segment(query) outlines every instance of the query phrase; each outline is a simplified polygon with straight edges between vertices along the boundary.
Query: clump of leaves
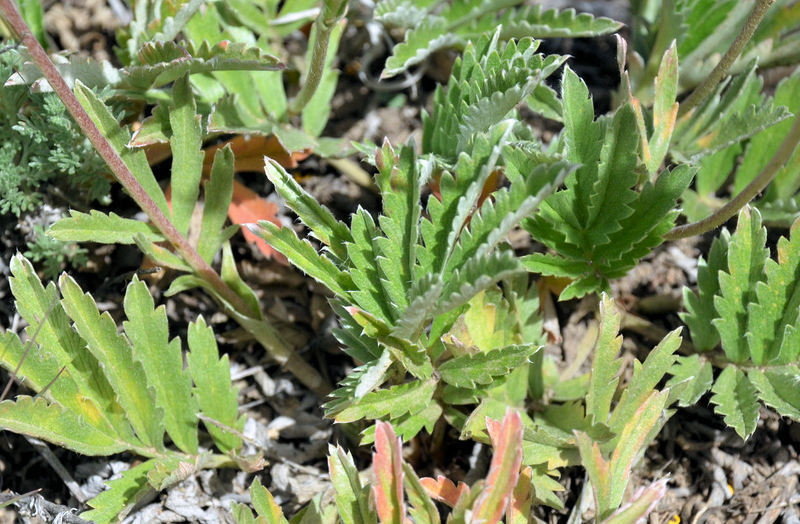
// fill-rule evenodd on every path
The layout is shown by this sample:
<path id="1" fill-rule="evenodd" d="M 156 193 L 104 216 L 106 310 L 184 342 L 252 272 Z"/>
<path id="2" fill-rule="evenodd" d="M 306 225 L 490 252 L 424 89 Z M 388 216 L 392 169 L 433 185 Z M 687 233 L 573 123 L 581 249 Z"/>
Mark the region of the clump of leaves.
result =
<path id="1" fill-rule="evenodd" d="M 324 246 L 321 254 L 290 230 L 264 221 L 252 229 L 298 267 L 330 289 L 335 295 L 334 307 L 344 326 L 338 333 L 347 353 L 363 364 L 348 377 L 327 406 L 328 414 L 340 422 L 389 417 L 408 439 L 423 427 L 431 428 L 448 406 L 454 403 L 473 404 L 486 394 L 492 383 L 499 386 L 510 370 L 520 367 L 537 351 L 540 334 L 523 333 L 511 325 L 479 326 L 479 321 L 457 333 L 451 331 L 467 308 L 501 310 L 512 319 L 512 300 L 522 302 L 536 295 L 528 290 L 527 281 L 506 289 L 516 298 L 507 299 L 509 305 L 493 304 L 501 295 L 494 292 L 496 282 L 509 279 L 523 270 L 517 260 L 503 245 L 509 232 L 561 181 L 571 167 L 565 162 L 528 163 L 521 172 L 509 173 L 513 184 L 492 192 L 489 199 L 484 192 L 503 167 L 502 154 L 515 138 L 515 122 L 503 119 L 514 107 L 498 106 L 481 120 L 488 129 L 466 118 L 453 124 L 462 134 L 452 168 L 438 173 L 438 194 L 421 203 L 422 191 L 441 163 L 417 156 L 412 146 L 404 146 L 397 152 L 387 143 L 375 151 L 376 183 L 383 197 L 383 211 L 377 220 L 361 208 L 353 215 L 349 228 L 314 200 L 276 163 L 269 164 L 267 174 L 278 192 Z M 455 66 L 456 79 L 461 67 L 480 75 L 488 69 L 509 68 L 503 80 L 522 84 L 508 87 L 519 102 L 531 88 L 528 71 L 541 78 L 543 65 L 557 62 L 534 54 L 536 46 L 530 40 L 499 46 L 495 37 L 468 49 L 463 66 Z M 453 103 L 483 89 L 481 82 L 459 84 L 449 94 L 438 96 L 434 115 L 445 114 L 439 103 Z M 491 339 L 493 329 L 506 332 Z M 493 293 L 484 304 L 482 292 Z M 522 376 L 522 396 L 524 400 L 526 379 Z M 373 391 L 387 381 L 390 388 Z M 404 382 L 407 371 L 414 379 Z M 524 326 L 529 316 L 521 315 Z"/>
<path id="2" fill-rule="evenodd" d="M 485 424 L 489 432 L 494 453 L 486 477 L 469 486 L 463 482 L 455 483 L 444 476 L 420 478 L 402 456 L 402 440 L 396 436 L 391 425 L 382 421 L 377 424 L 371 474 L 375 481 L 366 481 L 358 472 L 351 456 L 340 447 L 331 446 L 328 460 L 330 474 L 335 492 L 333 502 L 323 506 L 321 494 L 298 514 L 304 521 L 358 523 L 404 524 L 411 519 L 418 524 L 440 524 L 441 517 L 435 501 L 447 506 L 447 523 L 524 524 L 538 521 L 531 512 L 535 499 L 531 467 L 521 466 L 523 455 L 523 424 L 518 412 L 509 409 L 501 421 L 486 419 Z M 248 524 L 263 521 L 289 524 L 270 493 L 256 480 L 249 491 L 257 517 L 245 505 L 234 505 L 234 516 L 237 524 Z M 633 523 L 647 515 L 665 492 L 664 483 L 660 482 L 637 493 L 623 509 L 606 520 L 598 518 L 597 522 Z"/>
<path id="3" fill-rule="evenodd" d="M 53 184 L 69 193 L 69 197 L 87 203 L 95 200 L 105 204 L 109 202 L 110 182 L 104 175 L 107 171 L 105 165 L 67 113 L 65 108 L 57 96 L 51 93 L 34 93 L 25 85 L 12 85 L 0 88 L 0 188 L 0 213 L 10 213 L 17 216 L 35 209 L 42 201 L 46 185 Z M 0 84 L 6 83 L 23 61 L 15 49 L 6 49 L 0 56 Z"/>
<path id="4" fill-rule="evenodd" d="M 683 359 L 681 375 L 704 377 L 692 402 L 710 388 L 716 412 L 724 416 L 724 421 L 745 439 L 755 431 L 759 416 L 759 400 L 784 415 L 800 421 L 800 398 L 796 385 L 800 372 L 797 363 L 800 352 L 800 331 L 797 326 L 800 309 L 800 256 L 800 222 L 795 221 L 789 238 L 780 238 L 777 245 L 777 260 L 771 259 L 765 246 L 767 235 L 758 210 L 747 207 L 740 212 L 736 230 L 731 236 L 726 229 L 713 241 L 707 262 L 701 259 L 698 271 L 698 291 L 683 290 L 687 312 L 681 317 L 689 327 L 695 348 L 701 352 L 709 352 L 720 344 L 726 359 L 722 372 L 712 384 L 711 364 L 700 355 Z"/>
<path id="5" fill-rule="evenodd" d="M 60 277 L 58 289 L 53 282 L 44 287 L 27 259 L 18 254 L 12 259 L 10 284 L 19 313 L 28 323 L 28 341 L 23 343 L 18 335 L 8 331 L 0 335 L 0 365 L 12 372 L 15 379 L 35 393 L 0 402 L 0 425 L 2 429 L 33 436 L 85 455 L 104 456 L 128 451 L 147 459 L 108 484 L 110 488 L 88 502 L 92 509 L 81 516 L 99 523 L 118 519 L 150 492 L 166 488 L 204 468 L 238 464 L 244 467 L 257 467 L 261 459 L 237 457 L 244 420 L 238 415 L 237 390 L 232 387 L 227 356 L 220 358 L 213 332 L 200 317 L 188 327 L 188 369 L 184 369 L 180 339 L 169 337 L 165 307 L 156 308 L 145 283 L 135 279 L 127 286 L 123 305 L 127 316 L 122 333 L 107 313 L 100 314 L 93 298 L 65 273 Z M 213 454 L 202 447 L 197 425 L 201 415 L 212 443 L 225 455 Z M 172 441 L 174 448 L 165 446 L 165 435 Z"/>

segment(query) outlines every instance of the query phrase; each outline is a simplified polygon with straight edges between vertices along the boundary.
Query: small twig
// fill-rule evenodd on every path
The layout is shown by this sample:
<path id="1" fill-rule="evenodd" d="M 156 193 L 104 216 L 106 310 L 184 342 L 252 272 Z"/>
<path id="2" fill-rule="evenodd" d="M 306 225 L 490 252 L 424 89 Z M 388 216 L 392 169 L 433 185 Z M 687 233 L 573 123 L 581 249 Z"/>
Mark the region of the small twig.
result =
<path id="1" fill-rule="evenodd" d="M 33 446 L 56 473 L 72 494 L 81 504 L 85 503 L 89 498 L 56 456 L 50 449 L 45 442 L 29 436 L 25 436 L 26 440 Z"/>
<path id="2" fill-rule="evenodd" d="M 20 507 L 20 513 L 24 513 L 25 515 L 42 517 L 44 520 L 54 522 L 58 519 L 65 524 L 91 524 L 91 522 L 81 518 L 75 514 L 75 509 L 48 501 L 36 492 L 23 495 L 7 494 L 0 494 L 0 503 L 15 499 L 14 504 Z"/>
<path id="3" fill-rule="evenodd" d="M 700 221 L 674 228 L 664 236 L 664 240 L 674 240 L 702 234 L 712 230 L 722 225 L 761 192 L 773 179 L 778 172 L 792 156 L 800 140 L 800 117 L 795 116 L 794 123 L 777 151 L 756 177 L 735 197 L 711 215 Z"/>
<path id="4" fill-rule="evenodd" d="M 775 0 L 757 0 L 756 4 L 728 50 L 710 74 L 692 92 L 680 105 L 679 117 L 685 114 L 690 110 L 699 105 L 709 96 L 717 85 L 725 76 L 755 32 L 766 13 Z"/>

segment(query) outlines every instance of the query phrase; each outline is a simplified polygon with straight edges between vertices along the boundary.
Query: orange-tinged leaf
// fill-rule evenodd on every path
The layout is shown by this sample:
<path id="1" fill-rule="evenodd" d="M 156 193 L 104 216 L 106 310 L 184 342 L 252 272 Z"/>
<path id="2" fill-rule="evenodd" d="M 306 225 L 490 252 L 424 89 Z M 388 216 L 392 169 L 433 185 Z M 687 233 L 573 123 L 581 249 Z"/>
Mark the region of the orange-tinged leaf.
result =
<path id="1" fill-rule="evenodd" d="M 478 497 L 473 505 L 472 524 L 497 524 L 505 512 L 520 474 L 520 468 L 523 456 L 522 441 L 522 421 L 518 412 L 508 408 L 501 424 L 487 418 L 487 427 L 494 449 L 494 453 L 485 482 L 485 489 Z"/>
<path id="2" fill-rule="evenodd" d="M 513 491 L 511 501 L 507 509 L 507 524 L 527 524 L 528 522 L 533 497 L 532 482 L 532 467 L 526 466 L 521 472 L 516 486 Z"/>
<path id="3" fill-rule="evenodd" d="M 469 493 L 469 487 L 463 482 L 459 481 L 458 487 L 449 479 L 441 475 L 434 479 L 429 477 L 421 478 L 420 481 L 428 494 L 437 501 L 441 502 L 453 507 L 464 493 Z"/>
<path id="4" fill-rule="evenodd" d="M 390 424 L 379 420 L 376 424 L 375 437 L 375 446 L 376 450 L 373 456 L 373 469 L 376 480 L 376 484 L 373 488 L 376 510 L 381 524 L 403 524 L 406 518 L 406 510 L 403 497 L 403 476 L 401 446 L 401 441 L 395 434 Z"/>

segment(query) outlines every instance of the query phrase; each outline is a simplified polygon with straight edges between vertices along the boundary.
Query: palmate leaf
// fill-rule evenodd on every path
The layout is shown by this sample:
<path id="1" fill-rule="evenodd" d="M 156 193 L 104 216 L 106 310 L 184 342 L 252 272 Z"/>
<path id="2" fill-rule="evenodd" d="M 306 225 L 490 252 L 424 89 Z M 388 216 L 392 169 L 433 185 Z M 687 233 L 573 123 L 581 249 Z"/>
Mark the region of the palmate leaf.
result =
<path id="1" fill-rule="evenodd" d="M 438 369 L 443 381 L 456 387 L 469 388 L 474 388 L 476 384 L 485 385 L 490 384 L 494 378 L 503 376 L 526 363 L 533 354 L 541 348 L 530 345 L 516 345 L 485 352 L 464 355 L 444 362 Z"/>
<path id="2" fill-rule="evenodd" d="M 135 220 L 123 218 L 112 212 L 107 215 L 94 209 L 87 214 L 74 210 L 70 210 L 70 217 L 61 219 L 54 223 L 47 231 L 48 236 L 62 241 L 81 242 L 94 242 L 106 244 L 135 244 L 134 235 L 141 234 L 150 242 L 159 242 L 164 240 L 163 236 L 147 223 Z"/>
<path id="3" fill-rule="evenodd" d="M 196 46 L 190 42 L 157 41 L 145 43 L 138 53 L 139 64 L 125 68 L 119 86 L 141 89 L 166 85 L 185 75 L 218 71 L 242 70 L 247 71 L 270 71 L 279 70 L 284 67 L 276 57 L 265 53 L 259 47 L 248 47 L 246 43 L 222 41 L 212 46 L 207 40 Z"/>
<path id="4" fill-rule="evenodd" d="M 431 15 L 429 6 L 411 12 L 407 3 L 399 2 L 383 6 L 379 13 L 384 23 L 393 24 L 401 20 L 398 13 L 408 13 L 419 18 L 419 23 L 415 24 L 403 20 L 400 25 L 411 28 L 406 33 L 404 41 L 396 45 L 387 61 L 382 77 L 393 77 L 412 66 L 420 63 L 437 50 L 448 48 L 463 49 L 470 40 L 474 42 L 486 32 L 492 32 L 501 26 L 500 38 L 504 40 L 527 37 L 536 38 L 564 37 L 568 38 L 597 36 L 614 32 L 621 27 L 621 23 L 605 18 L 596 18 L 589 14 L 582 13 L 577 15 L 573 9 L 559 11 L 555 9 L 543 10 L 541 6 L 531 6 L 518 9 L 513 8 L 520 0 L 456 0 L 446 6 L 437 15 Z"/>

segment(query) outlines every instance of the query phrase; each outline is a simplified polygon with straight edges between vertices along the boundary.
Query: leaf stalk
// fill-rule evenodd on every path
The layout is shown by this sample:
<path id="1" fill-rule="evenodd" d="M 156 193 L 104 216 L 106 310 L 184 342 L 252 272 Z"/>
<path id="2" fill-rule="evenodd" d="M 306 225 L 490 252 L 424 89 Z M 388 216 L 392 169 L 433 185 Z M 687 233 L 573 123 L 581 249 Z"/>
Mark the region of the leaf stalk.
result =
<path id="1" fill-rule="evenodd" d="M 303 85 L 295 98 L 291 100 L 288 109 L 289 114 L 293 116 L 301 113 L 313 96 L 321 82 L 324 72 L 330 38 L 333 30 L 338 22 L 343 18 L 347 4 L 347 0 L 326 0 L 314 24 L 314 42 L 311 58 Z"/>
<path id="2" fill-rule="evenodd" d="M 714 89 L 725 76 L 755 32 L 766 13 L 775 0 L 758 0 L 740 31 L 723 57 L 709 75 L 692 92 L 680 105 L 679 118 L 706 100 L 710 96 Z"/>
<path id="3" fill-rule="evenodd" d="M 717 228 L 735 215 L 742 208 L 754 198 L 771 182 L 778 172 L 790 159 L 800 141 L 800 117 L 796 116 L 794 122 L 779 148 L 773 156 L 754 179 L 738 194 L 726 204 L 709 216 L 699 221 L 689 224 L 676 227 L 664 236 L 664 240 L 674 240 L 702 234 Z"/>

